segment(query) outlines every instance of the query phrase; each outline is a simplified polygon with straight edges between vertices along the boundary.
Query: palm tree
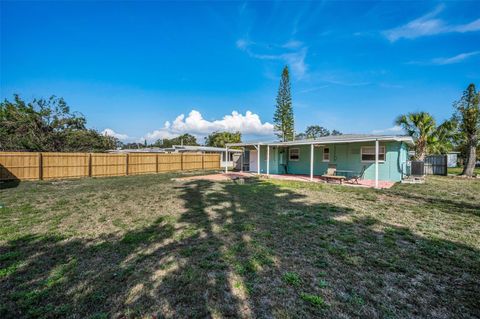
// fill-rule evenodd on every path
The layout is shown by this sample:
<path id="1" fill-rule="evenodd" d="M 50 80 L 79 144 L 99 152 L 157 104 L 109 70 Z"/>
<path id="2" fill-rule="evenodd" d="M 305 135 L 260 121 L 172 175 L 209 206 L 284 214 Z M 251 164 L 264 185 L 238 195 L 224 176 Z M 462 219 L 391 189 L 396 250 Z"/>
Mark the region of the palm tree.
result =
<path id="1" fill-rule="evenodd" d="M 405 115 L 401 115 L 396 119 L 395 123 L 403 128 L 407 133 L 409 135 L 413 137 L 415 141 L 415 159 L 418 160 L 423 161 L 427 152 L 428 147 L 434 145 L 438 142 L 437 129 L 435 119 L 428 112 L 416 112 L 414 113 L 409 113 Z"/>

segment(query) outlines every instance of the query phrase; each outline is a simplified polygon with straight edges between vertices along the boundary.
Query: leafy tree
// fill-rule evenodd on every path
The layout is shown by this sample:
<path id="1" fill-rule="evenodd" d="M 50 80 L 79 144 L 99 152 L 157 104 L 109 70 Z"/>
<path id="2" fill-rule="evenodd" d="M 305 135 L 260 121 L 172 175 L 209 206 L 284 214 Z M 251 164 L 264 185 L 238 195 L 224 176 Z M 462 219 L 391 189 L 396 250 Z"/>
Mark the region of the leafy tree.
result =
<path id="1" fill-rule="evenodd" d="M 215 147 L 224 147 L 228 143 L 240 143 L 241 141 L 241 133 L 239 132 L 213 132 L 205 138 L 205 145 Z"/>
<path id="2" fill-rule="evenodd" d="M 332 129 L 331 135 L 335 136 L 342 135 L 344 134 L 339 131 L 334 129 L 333 131 Z"/>
<path id="3" fill-rule="evenodd" d="M 121 146 L 122 149 L 139 149 L 145 146 L 140 143 L 130 142 L 132 143 L 126 143 Z M 156 143 L 151 146 L 157 146 L 158 148 L 158 145 Z"/>
<path id="4" fill-rule="evenodd" d="M 430 139 L 430 141 L 427 146 L 427 154 L 445 154 L 452 150 L 454 147 L 455 130 L 458 123 L 453 119 L 444 121 L 444 122 L 436 128 L 435 133 Z"/>
<path id="5" fill-rule="evenodd" d="M 114 148 L 116 144 L 116 138 L 105 136 L 94 130 L 86 129 L 86 118 L 78 112 L 71 112 L 69 107 L 63 99 L 52 96 L 47 99 L 35 99 L 28 103 L 21 99 L 19 95 L 14 95 L 13 101 L 5 100 L 0 103 L 0 150 L 48 151 L 99 151 Z"/>
<path id="6" fill-rule="evenodd" d="M 299 133 L 295 135 L 295 139 L 298 140 L 302 140 L 307 139 L 307 138 L 306 134 L 302 132 L 303 133 Z"/>
<path id="7" fill-rule="evenodd" d="M 187 145 L 196 146 L 200 145 L 197 142 L 196 137 L 190 134 L 187 133 L 171 139 L 156 140 L 158 141 L 152 146 L 154 146 L 164 148 L 169 148 L 173 146 L 174 145 Z"/>
<path id="8" fill-rule="evenodd" d="M 326 136 L 335 135 L 342 135 L 342 133 L 336 130 L 331 131 L 331 132 L 327 129 L 321 126 L 317 125 L 312 125 L 307 127 L 304 133 L 300 133 L 296 135 L 296 139 L 314 139 Z"/>
<path id="9" fill-rule="evenodd" d="M 305 131 L 305 134 L 307 138 L 312 138 L 312 139 L 330 135 L 330 131 L 325 128 L 318 125 L 310 125 L 312 126 L 308 126 Z"/>
<path id="10" fill-rule="evenodd" d="M 462 174 L 466 176 L 472 176 L 475 166 L 477 155 L 477 149 L 479 145 L 480 133 L 480 108 L 479 106 L 480 94 L 476 89 L 474 84 L 470 84 L 464 92 L 460 100 L 454 103 L 454 106 L 456 110 L 456 114 L 454 116 L 459 125 L 458 130 L 457 140 L 461 147 L 464 151 L 466 156 L 466 160 Z"/>
<path id="11" fill-rule="evenodd" d="M 292 101 L 291 93 L 291 89 L 289 77 L 289 70 L 287 66 L 285 66 L 282 72 L 279 88 L 276 100 L 276 110 L 274 116 L 274 122 L 276 134 L 282 141 L 286 141 L 293 140 L 294 136 L 294 121 Z"/>
<path id="12" fill-rule="evenodd" d="M 428 153 L 432 154 L 437 153 L 443 153 L 451 149 L 452 131 L 455 125 L 453 121 L 446 121 L 437 127 L 436 122 L 432 115 L 426 112 L 417 112 L 415 113 L 409 113 L 405 115 L 401 115 L 396 119 L 395 124 L 401 126 L 407 133 L 409 135 L 413 137 L 415 141 L 415 159 L 418 160 L 423 161 Z"/>
<path id="13" fill-rule="evenodd" d="M 118 140 L 116 138 L 109 136 L 103 136 L 96 131 L 92 129 L 87 129 L 83 130 L 76 130 L 68 132 L 65 137 L 65 141 L 61 151 L 68 152 L 80 152 L 99 151 L 103 151 L 116 148 L 118 144 Z"/>

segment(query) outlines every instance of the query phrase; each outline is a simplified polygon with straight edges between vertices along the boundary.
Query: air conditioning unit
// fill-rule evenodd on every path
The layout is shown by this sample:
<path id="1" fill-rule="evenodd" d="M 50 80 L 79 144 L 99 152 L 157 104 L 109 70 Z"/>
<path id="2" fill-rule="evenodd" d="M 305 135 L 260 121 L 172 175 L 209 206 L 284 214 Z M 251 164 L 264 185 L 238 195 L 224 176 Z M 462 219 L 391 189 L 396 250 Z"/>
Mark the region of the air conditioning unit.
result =
<path id="1" fill-rule="evenodd" d="M 411 175 L 414 176 L 424 176 L 425 174 L 425 166 L 423 161 L 411 161 Z"/>

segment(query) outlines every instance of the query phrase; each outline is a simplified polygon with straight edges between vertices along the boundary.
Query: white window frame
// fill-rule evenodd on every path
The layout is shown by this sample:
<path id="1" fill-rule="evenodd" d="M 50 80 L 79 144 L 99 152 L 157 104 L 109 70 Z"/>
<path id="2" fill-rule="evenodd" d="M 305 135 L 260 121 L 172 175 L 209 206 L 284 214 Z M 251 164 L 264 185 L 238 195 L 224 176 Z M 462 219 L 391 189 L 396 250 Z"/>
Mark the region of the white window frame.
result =
<path id="1" fill-rule="evenodd" d="M 366 155 L 375 155 L 375 146 L 362 146 L 361 148 L 360 155 L 362 164 L 363 163 L 374 163 L 375 161 L 375 159 L 371 160 L 363 160 L 364 150 L 364 148 L 369 148 L 373 149 L 373 153 L 369 152 L 370 153 L 366 153 Z M 386 158 L 386 150 L 385 146 L 379 146 L 379 163 L 384 163 Z M 381 159 L 381 155 L 383 154 L 383 159 Z"/>
<path id="2" fill-rule="evenodd" d="M 300 159 L 300 149 L 298 148 L 289 148 L 289 161 L 299 161 Z M 291 158 L 292 152 L 292 150 L 296 150 L 298 158 L 297 159 L 293 159 Z"/>
<path id="3" fill-rule="evenodd" d="M 324 147 L 323 149 L 322 158 L 322 162 L 330 162 L 330 147 Z M 328 149 L 329 150 L 328 153 L 325 153 L 325 149 Z M 328 154 L 328 159 L 325 158 L 325 155 Z"/>

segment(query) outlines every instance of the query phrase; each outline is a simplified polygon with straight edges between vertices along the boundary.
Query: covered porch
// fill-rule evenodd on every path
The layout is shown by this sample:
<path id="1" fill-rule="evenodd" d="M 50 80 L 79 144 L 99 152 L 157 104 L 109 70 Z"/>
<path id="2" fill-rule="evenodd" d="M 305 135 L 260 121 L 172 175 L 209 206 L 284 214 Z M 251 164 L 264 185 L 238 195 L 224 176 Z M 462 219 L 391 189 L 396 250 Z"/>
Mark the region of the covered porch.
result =
<path id="1" fill-rule="evenodd" d="M 243 152 L 242 160 L 248 159 L 250 165 L 241 165 L 241 171 L 247 170 L 254 174 L 283 178 L 294 177 L 299 180 L 316 181 L 320 180 L 339 181 L 378 188 L 388 186 L 390 182 L 400 181 L 403 177 L 403 168 L 406 164 L 407 158 L 407 144 L 410 138 L 405 137 L 350 135 L 348 136 L 330 136 L 312 140 L 303 140 L 287 142 L 270 142 L 240 143 L 228 144 L 225 149 L 226 153 L 231 147 L 242 148 Z"/>

